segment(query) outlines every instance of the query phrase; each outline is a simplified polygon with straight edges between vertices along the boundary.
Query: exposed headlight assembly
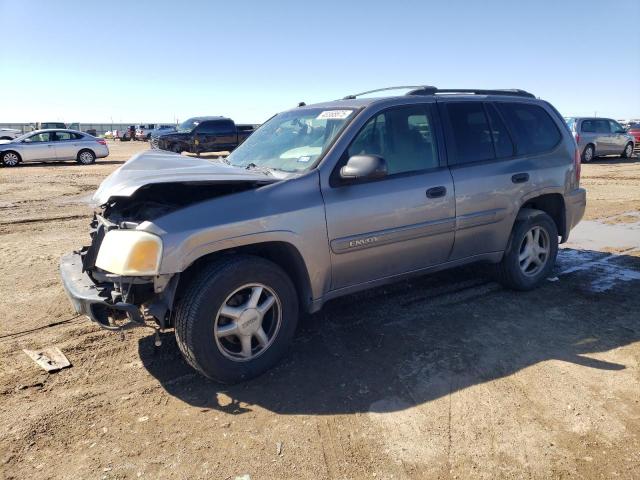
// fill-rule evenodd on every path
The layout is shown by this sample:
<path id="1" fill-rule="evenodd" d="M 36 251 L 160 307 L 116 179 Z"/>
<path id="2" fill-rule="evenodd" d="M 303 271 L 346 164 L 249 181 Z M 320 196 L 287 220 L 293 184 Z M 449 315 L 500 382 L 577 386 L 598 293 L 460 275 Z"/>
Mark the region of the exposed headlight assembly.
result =
<path id="1" fill-rule="evenodd" d="M 101 244 L 95 264 L 98 268 L 114 274 L 125 276 L 145 276 L 158 274 L 162 253 L 162 242 L 160 237 L 146 232 L 134 230 L 110 230 L 106 234 Z"/>

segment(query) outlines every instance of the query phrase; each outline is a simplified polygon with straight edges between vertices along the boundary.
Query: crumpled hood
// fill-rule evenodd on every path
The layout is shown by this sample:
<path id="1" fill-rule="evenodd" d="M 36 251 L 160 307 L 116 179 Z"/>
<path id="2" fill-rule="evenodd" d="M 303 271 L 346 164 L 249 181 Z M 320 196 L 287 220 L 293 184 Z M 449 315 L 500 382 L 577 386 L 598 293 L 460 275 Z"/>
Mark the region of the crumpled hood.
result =
<path id="1" fill-rule="evenodd" d="M 223 163 L 200 158 L 196 158 L 163 151 L 152 150 L 135 155 L 123 165 L 109 175 L 101 184 L 93 196 L 92 201 L 95 205 L 103 205 L 112 197 L 126 197 L 130 196 L 141 187 L 150 184 L 183 182 L 204 183 L 213 183 L 255 182 L 267 184 L 276 182 L 282 179 L 261 172 L 228 165 Z"/>

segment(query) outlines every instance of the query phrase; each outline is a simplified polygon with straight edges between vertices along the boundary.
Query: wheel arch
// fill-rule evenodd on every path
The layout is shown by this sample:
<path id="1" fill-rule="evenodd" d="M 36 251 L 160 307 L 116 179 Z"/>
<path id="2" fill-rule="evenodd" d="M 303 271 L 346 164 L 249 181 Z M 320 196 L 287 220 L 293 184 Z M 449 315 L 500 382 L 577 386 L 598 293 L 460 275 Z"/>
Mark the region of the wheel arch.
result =
<path id="1" fill-rule="evenodd" d="M 521 206 L 516 219 L 521 219 L 526 217 L 536 210 L 545 212 L 551 217 L 556 225 L 562 243 L 568 238 L 568 234 L 566 222 L 566 209 L 564 199 L 561 193 L 546 193 L 527 199 Z"/>
<path id="2" fill-rule="evenodd" d="M 275 240 L 277 241 L 267 241 L 237 246 L 209 253 L 198 258 L 181 273 L 176 293 L 176 300 L 180 296 L 184 288 L 188 285 L 190 280 L 201 271 L 204 266 L 226 255 L 236 255 L 240 254 L 260 257 L 275 263 L 287 273 L 295 287 L 301 309 L 306 312 L 310 312 L 313 299 L 310 277 L 303 257 L 298 248 L 289 242 Z"/>
<path id="3" fill-rule="evenodd" d="M 21 155 L 20 152 L 14 149 L 7 149 L 0 152 L 0 157 L 1 157 L 5 154 L 10 152 L 15 154 L 18 156 L 19 162 L 20 163 L 22 163 L 23 160 Z"/>

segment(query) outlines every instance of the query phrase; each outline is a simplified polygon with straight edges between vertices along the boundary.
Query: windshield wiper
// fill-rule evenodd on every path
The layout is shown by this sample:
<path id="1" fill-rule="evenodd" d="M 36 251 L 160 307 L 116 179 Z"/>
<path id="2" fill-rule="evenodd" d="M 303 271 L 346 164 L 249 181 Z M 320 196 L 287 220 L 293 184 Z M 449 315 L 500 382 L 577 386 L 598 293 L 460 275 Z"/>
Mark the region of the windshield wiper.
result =
<path id="1" fill-rule="evenodd" d="M 252 162 L 248 164 L 245 167 L 246 170 L 253 170 L 258 171 L 267 175 L 273 175 L 273 170 L 268 167 L 263 167 L 259 166 Z"/>

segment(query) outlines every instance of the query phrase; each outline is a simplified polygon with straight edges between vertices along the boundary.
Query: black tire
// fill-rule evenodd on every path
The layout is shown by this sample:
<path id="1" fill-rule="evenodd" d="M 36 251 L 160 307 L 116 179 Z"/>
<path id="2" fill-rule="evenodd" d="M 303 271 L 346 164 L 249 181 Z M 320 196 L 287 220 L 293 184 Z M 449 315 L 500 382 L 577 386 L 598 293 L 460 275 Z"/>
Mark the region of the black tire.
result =
<path id="1" fill-rule="evenodd" d="M 89 165 L 95 163 L 96 157 L 94 152 L 88 149 L 84 149 L 80 151 L 79 151 L 77 155 L 77 162 L 83 165 Z"/>
<path id="2" fill-rule="evenodd" d="M 181 145 L 176 143 L 171 145 L 170 150 L 171 151 L 175 153 L 181 154 L 184 150 L 182 146 Z"/>
<path id="3" fill-rule="evenodd" d="M 1 154 L 1 162 L 3 166 L 8 167 L 14 167 L 18 166 L 21 161 L 20 155 L 16 152 L 10 151 L 6 151 Z"/>
<path id="4" fill-rule="evenodd" d="M 583 151 L 581 157 L 582 163 L 588 163 L 594 159 L 595 157 L 595 149 L 594 145 L 590 144 L 588 144 Z M 590 150 L 590 154 L 586 151 Z"/>
<path id="5" fill-rule="evenodd" d="M 530 209 L 523 213 L 525 218 L 516 221 L 511 234 L 506 251 L 501 262 L 496 266 L 497 280 L 507 288 L 523 291 L 527 291 L 538 287 L 550 273 L 554 267 L 558 249 L 558 233 L 556 225 L 552 218 L 543 211 Z M 525 246 L 525 236 L 537 226 L 546 232 L 549 245 L 549 251 L 538 271 L 527 274 L 523 271 L 519 258 Z"/>
<path id="6" fill-rule="evenodd" d="M 634 147 L 632 142 L 629 142 L 625 147 L 621 155 L 622 158 L 630 158 L 633 154 Z"/>
<path id="7" fill-rule="evenodd" d="M 218 382 L 232 384 L 258 376 L 277 363 L 286 352 L 292 340 L 298 322 L 298 303 L 296 291 L 289 277 L 278 265 L 259 257 L 244 255 L 239 255 L 220 259 L 206 266 L 188 282 L 175 306 L 174 323 L 177 343 L 187 362 L 195 369 L 205 376 Z M 243 361 L 233 360 L 224 354 L 215 337 L 214 328 L 218 312 L 231 294 L 244 285 L 255 282 L 265 285 L 274 291 L 280 302 L 281 321 L 279 327 L 273 335 L 271 343 L 255 358 Z"/>

